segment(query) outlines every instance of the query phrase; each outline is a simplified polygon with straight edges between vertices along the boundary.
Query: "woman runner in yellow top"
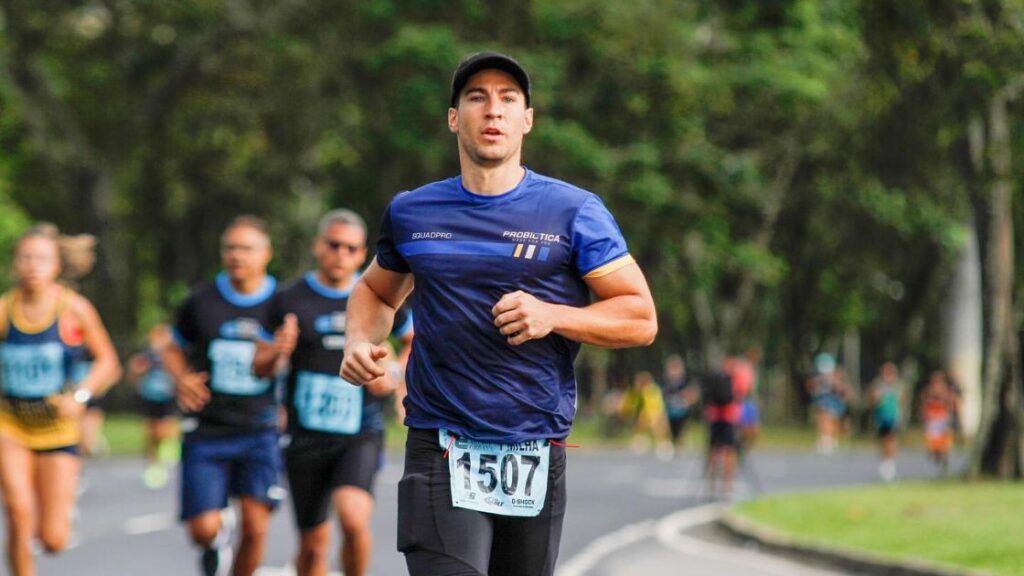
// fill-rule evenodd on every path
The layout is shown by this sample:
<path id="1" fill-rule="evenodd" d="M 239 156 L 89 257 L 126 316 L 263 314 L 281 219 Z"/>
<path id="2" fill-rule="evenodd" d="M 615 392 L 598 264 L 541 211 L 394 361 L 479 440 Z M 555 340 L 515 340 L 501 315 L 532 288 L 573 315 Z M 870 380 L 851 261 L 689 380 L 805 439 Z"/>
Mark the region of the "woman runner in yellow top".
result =
<path id="1" fill-rule="evenodd" d="M 42 224 L 29 229 L 15 244 L 13 266 L 17 286 L 0 298 L 0 481 L 6 513 L 8 562 L 14 576 L 30 576 L 36 573 L 31 549 L 32 537 L 38 537 L 46 553 L 60 553 L 67 545 L 80 467 L 78 456 L 79 422 L 89 398 L 104 391 L 120 377 L 120 364 L 108 334 L 90 301 L 58 282 L 61 273 L 60 236 L 55 226 Z M 91 369 L 77 385 L 71 385 L 71 368 L 76 360 L 87 353 L 93 360 Z"/>

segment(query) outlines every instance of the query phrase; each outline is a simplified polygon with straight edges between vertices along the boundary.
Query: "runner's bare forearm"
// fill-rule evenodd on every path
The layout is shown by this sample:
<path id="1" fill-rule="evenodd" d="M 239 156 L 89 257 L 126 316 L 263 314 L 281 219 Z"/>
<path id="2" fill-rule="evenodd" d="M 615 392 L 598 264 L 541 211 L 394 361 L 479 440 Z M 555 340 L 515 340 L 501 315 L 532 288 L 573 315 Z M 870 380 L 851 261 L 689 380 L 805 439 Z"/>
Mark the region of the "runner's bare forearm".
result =
<path id="1" fill-rule="evenodd" d="M 552 309 L 554 325 L 553 332 L 571 340 L 600 347 L 619 348 L 651 345 L 657 332 L 657 323 L 653 307 L 648 300 L 638 295 L 622 295 L 599 301 L 585 307 L 579 308 L 568 306 L 554 305 Z"/>
<path id="2" fill-rule="evenodd" d="M 346 324 L 346 331 L 348 342 L 368 342 L 379 344 L 386 340 L 391 330 L 397 309 L 386 302 L 372 289 L 361 280 L 354 288 L 348 302 Z"/>
<path id="3" fill-rule="evenodd" d="M 553 311 L 553 331 L 567 338 L 583 343 L 602 347 L 615 348 L 650 345 L 656 336 L 658 328 L 655 308 L 649 288 L 642 272 L 635 263 L 607 275 L 594 278 L 584 277 L 585 281 L 597 299 L 593 304 L 579 308 L 558 305 Z"/>
<path id="4" fill-rule="evenodd" d="M 354 288 L 347 307 L 346 331 L 348 342 L 370 342 L 374 344 L 380 344 L 388 337 L 393 325 L 395 313 L 413 289 L 413 277 L 409 274 L 401 274 L 381 268 L 374 260 Z"/>

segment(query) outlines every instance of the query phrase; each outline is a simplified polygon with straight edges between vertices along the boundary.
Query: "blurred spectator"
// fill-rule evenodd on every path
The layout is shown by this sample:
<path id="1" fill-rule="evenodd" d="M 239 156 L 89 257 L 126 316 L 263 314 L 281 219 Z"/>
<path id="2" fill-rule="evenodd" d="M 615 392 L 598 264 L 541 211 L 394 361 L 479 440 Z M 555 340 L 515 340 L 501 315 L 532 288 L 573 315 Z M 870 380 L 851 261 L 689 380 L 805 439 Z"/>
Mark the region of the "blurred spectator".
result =
<path id="1" fill-rule="evenodd" d="M 738 427 L 737 450 L 740 459 L 756 444 L 760 434 L 760 412 L 754 392 L 756 388 L 756 372 L 753 363 L 746 358 L 740 357 L 734 360 L 732 366 L 732 377 L 739 389 L 747 391 L 743 394 L 741 401 L 741 413 Z"/>
<path id="2" fill-rule="evenodd" d="M 680 450 L 685 426 L 695 410 L 700 397 L 699 388 L 693 378 L 689 377 L 683 359 L 677 354 L 672 354 L 665 361 L 663 384 L 663 393 L 671 440 L 671 446 L 674 454 Z"/>
<path id="3" fill-rule="evenodd" d="M 632 434 L 631 449 L 639 454 L 645 452 L 653 442 L 658 458 L 664 460 L 671 459 L 672 453 L 667 418 L 661 391 L 650 372 L 640 371 L 634 377 L 632 385 L 626 393 L 622 406 L 623 414 L 627 422 L 631 423 Z"/>
<path id="4" fill-rule="evenodd" d="M 886 362 L 881 368 L 878 376 L 871 384 L 868 391 L 868 399 L 876 432 L 881 446 L 882 458 L 879 468 L 880 477 L 886 481 L 892 481 L 896 476 L 896 457 L 898 446 L 898 438 L 905 400 L 905 387 L 899 379 L 898 369 L 894 363 Z"/>
<path id="5" fill-rule="evenodd" d="M 956 396 L 943 371 L 937 370 L 932 373 L 921 395 L 921 407 L 925 433 L 926 445 L 929 457 L 937 466 L 940 474 L 944 475 L 948 468 L 948 462 L 953 440 L 953 429 L 952 425 L 957 408 Z"/>
<path id="6" fill-rule="evenodd" d="M 753 372 L 749 364 L 728 356 L 723 362 L 721 371 L 711 373 L 703 377 L 701 391 L 704 402 L 704 415 L 709 427 L 707 466 L 707 476 L 711 484 L 711 494 L 726 499 L 731 499 L 737 462 L 737 433 L 742 416 L 744 398 L 749 394 L 753 381 Z"/>
<path id="7" fill-rule="evenodd" d="M 806 385 L 813 404 L 818 437 L 817 444 L 817 452 L 828 455 L 834 452 L 837 444 L 842 419 L 845 415 L 849 391 L 841 372 L 837 370 L 835 359 L 830 354 L 822 353 L 815 357 L 816 374 L 808 380 Z"/>
<path id="8" fill-rule="evenodd" d="M 627 390 L 629 385 L 625 378 L 617 377 L 612 379 L 609 388 L 601 400 L 602 424 L 602 432 L 609 437 L 619 436 L 626 427 L 624 404 Z"/>

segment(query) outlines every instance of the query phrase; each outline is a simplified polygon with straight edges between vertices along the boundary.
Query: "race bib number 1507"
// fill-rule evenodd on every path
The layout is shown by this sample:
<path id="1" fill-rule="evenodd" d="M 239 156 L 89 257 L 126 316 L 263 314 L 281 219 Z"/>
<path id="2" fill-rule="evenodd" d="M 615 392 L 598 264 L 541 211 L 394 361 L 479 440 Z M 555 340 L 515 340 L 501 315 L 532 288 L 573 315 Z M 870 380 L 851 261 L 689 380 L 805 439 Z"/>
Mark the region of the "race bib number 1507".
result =
<path id="1" fill-rule="evenodd" d="M 479 442 L 463 438 L 456 438 L 442 428 L 439 432 L 439 441 L 442 447 L 449 450 L 448 456 L 452 502 L 454 506 L 498 515 L 528 517 L 537 516 L 543 507 L 546 497 L 550 459 L 550 446 L 546 440 L 529 441 L 509 444 Z"/>

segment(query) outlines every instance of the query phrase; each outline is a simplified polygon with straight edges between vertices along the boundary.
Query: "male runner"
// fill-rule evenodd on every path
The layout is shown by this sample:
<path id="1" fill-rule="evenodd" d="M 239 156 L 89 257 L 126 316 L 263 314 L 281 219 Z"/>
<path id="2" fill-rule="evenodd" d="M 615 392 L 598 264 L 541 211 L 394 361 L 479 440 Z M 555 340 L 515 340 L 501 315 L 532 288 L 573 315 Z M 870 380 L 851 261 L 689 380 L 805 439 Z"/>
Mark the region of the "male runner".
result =
<path id="1" fill-rule="evenodd" d="M 463 60 L 453 75 L 447 125 L 457 137 L 461 175 L 395 196 L 384 216 L 375 260 L 354 288 L 348 307 L 348 339 L 341 374 L 347 381 L 370 385 L 385 376 L 383 343 L 399 305 L 411 292 L 417 332 L 407 371 L 406 423 L 410 428 L 406 448 L 405 471 L 399 486 L 398 543 L 412 575 L 551 575 L 556 561 L 566 501 L 564 438 L 570 433 L 577 395 L 572 363 L 582 342 L 611 348 L 651 344 L 657 331 L 655 310 L 645 278 L 631 256 L 613 218 L 596 195 L 521 166 L 521 143 L 534 124 L 529 75 L 515 60 L 497 53 L 480 53 Z"/>
<path id="2" fill-rule="evenodd" d="M 352 385 L 338 376 L 346 338 L 346 304 L 366 257 L 366 227 L 362 218 L 350 210 L 334 210 L 321 217 L 312 250 L 318 267 L 277 294 L 271 306 L 272 324 L 277 327 L 274 346 L 261 346 L 257 359 L 257 374 L 270 374 L 281 359 L 291 357 L 285 399 L 288 410 L 288 430 L 291 440 L 284 454 L 296 520 L 300 535 L 300 548 L 295 562 L 298 576 L 323 576 L 328 573 L 330 540 L 329 510 L 333 510 L 340 522 L 343 534 L 341 561 L 346 576 L 365 576 L 372 550 L 371 515 L 373 507 L 372 485 L 382 459 L 384 427 L 383 409 L 385 400 L 399 385 L 393 378 L 383 378 L 364 388 Z M 406 351 L 412 340 L 412 318 L 403 313 L 393 333 L 403 341 Z"/>
<path id="3" fill-rule="evenodd" d="M 272 255 L 270 239 L 262 219 L 242 215 L 230 223 L 220 239 L 224 270 L 214 281 L 198 287 L 180 307 L 174 329 L 176 342 L 168 346 L 163 365 L 176 382 L 178 401 L 183 410 L 181 426 L 184 433 L 182 448 L 181 519 L 187 522 L 191 539 L 202 549 L 201 564 L 203 575 L 226 575 L 231 563 L 230 533 L 231 515 L 225 520 L 221 512 L 228 504 L 229 495 L 239 497 L 241 512 L 241 536 L 233 571 L 234 576 L 249 576 L 260 566 L 271 513 L 285 493 L 279 484 L 281 461 L 277 428 L 277 403 L 271 379 L 254 377 L 252 367 L 257 341 L 272 339 L 269 330 L 269 304 L 277 283 L 265 272 Z"/>

